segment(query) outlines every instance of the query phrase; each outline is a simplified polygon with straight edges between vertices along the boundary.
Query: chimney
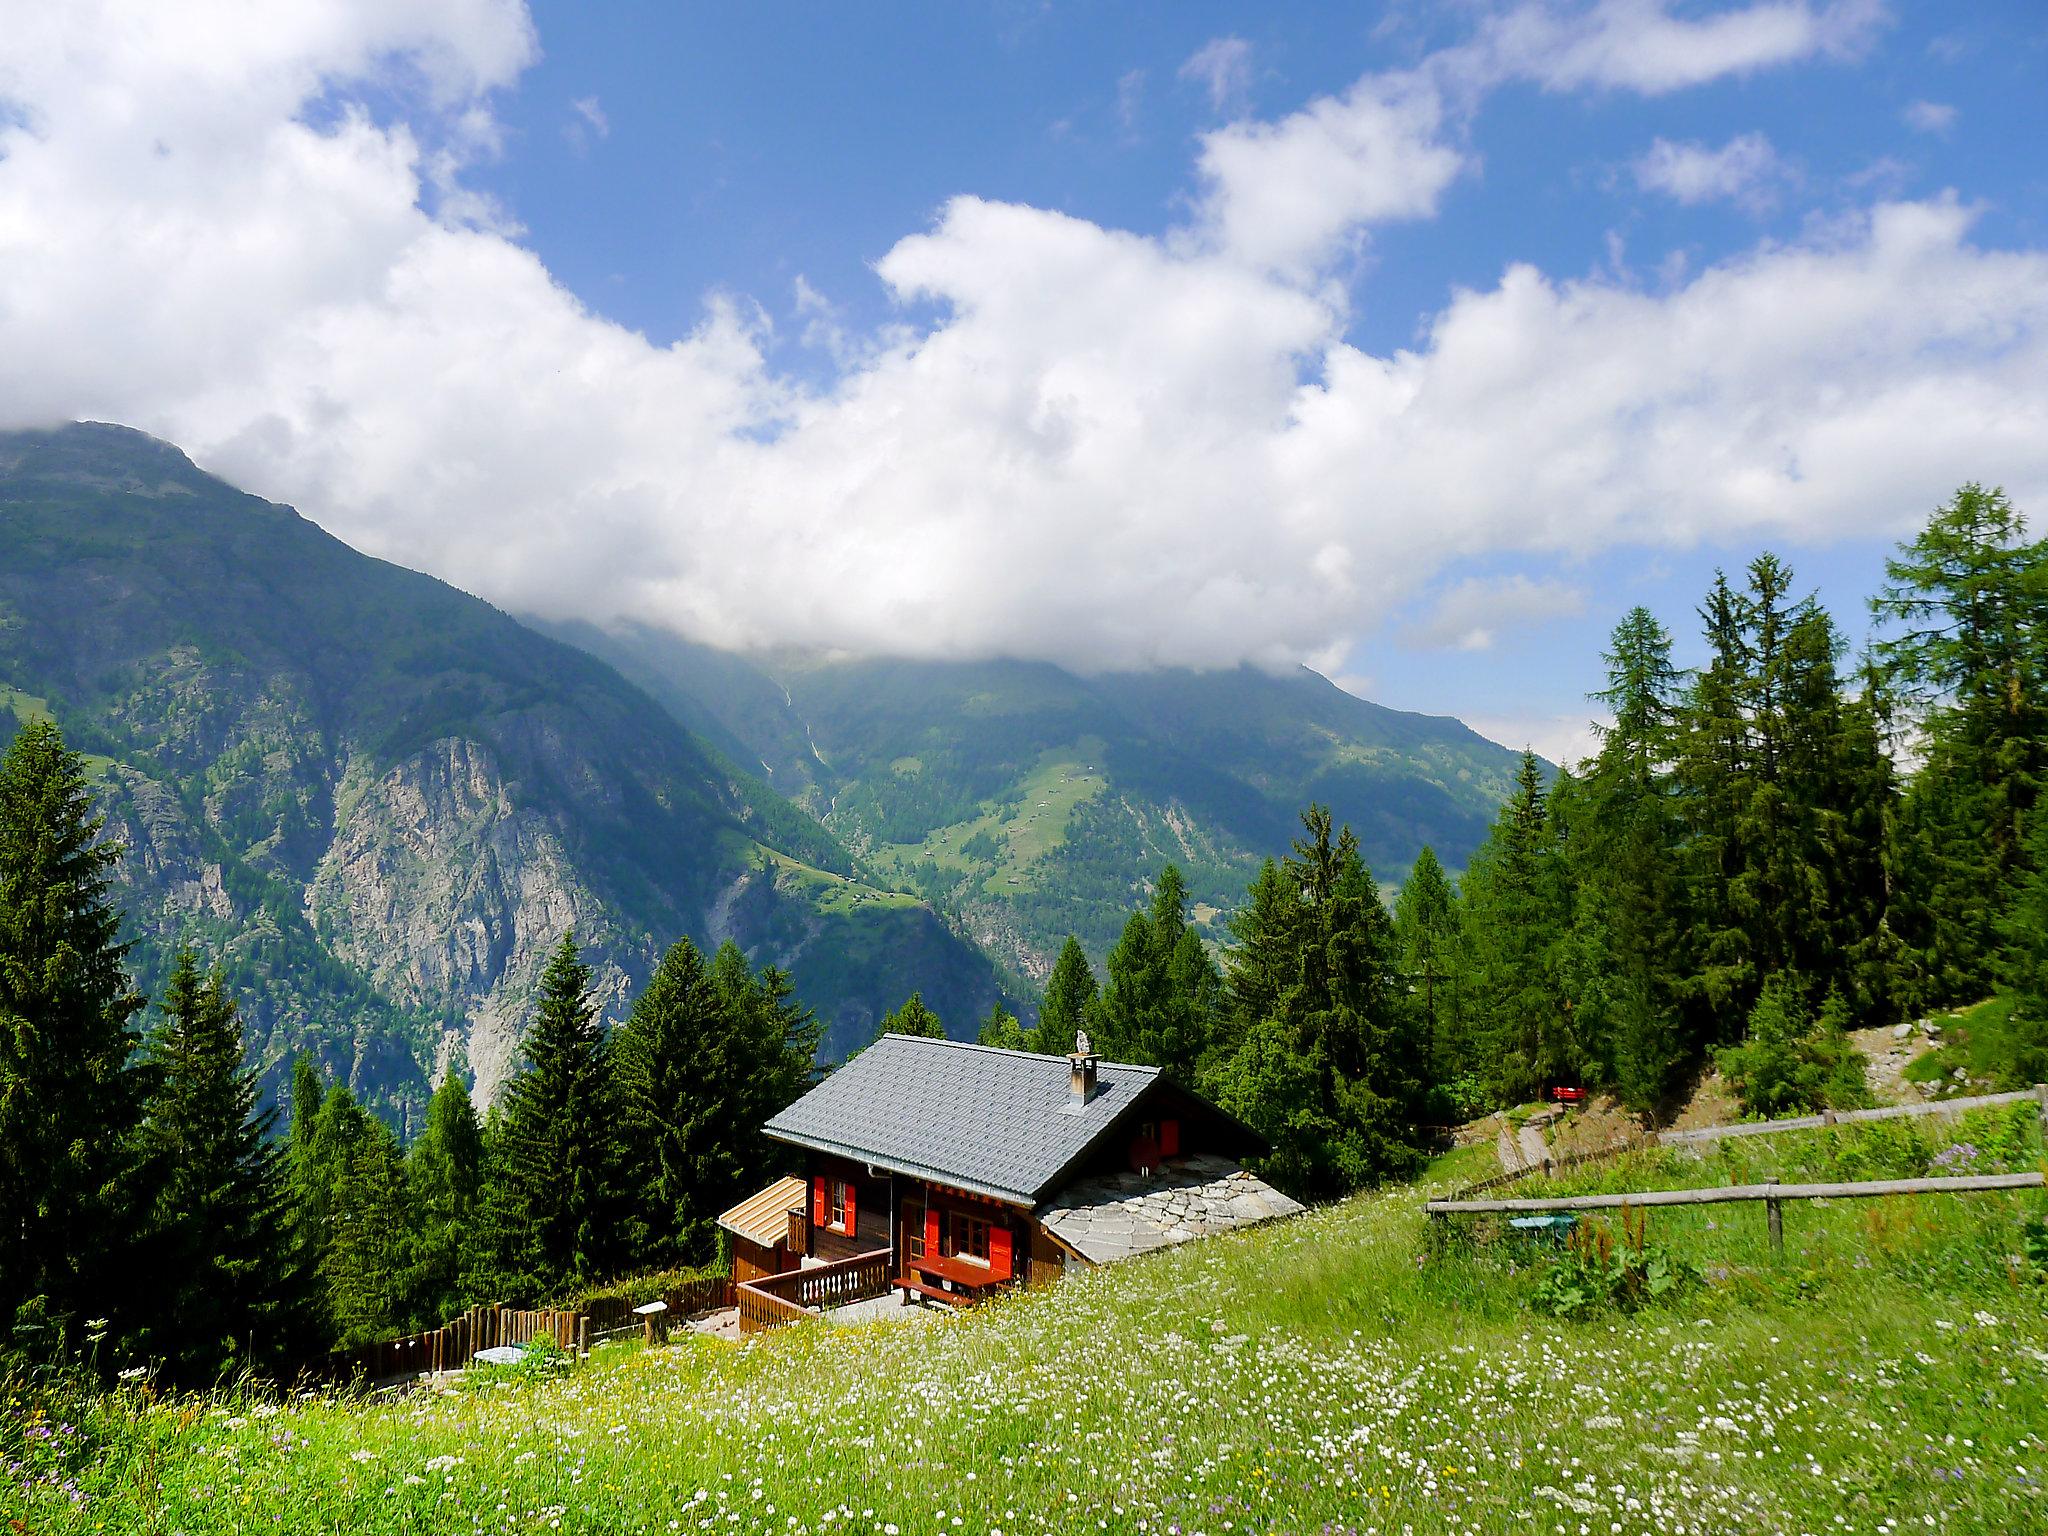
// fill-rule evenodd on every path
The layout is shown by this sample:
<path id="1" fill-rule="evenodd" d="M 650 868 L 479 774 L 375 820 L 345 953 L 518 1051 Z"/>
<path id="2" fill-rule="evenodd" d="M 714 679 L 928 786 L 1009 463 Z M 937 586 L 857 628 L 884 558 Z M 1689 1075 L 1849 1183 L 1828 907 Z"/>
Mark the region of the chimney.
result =
<path id="1" fill-rule="evenodd" d="M 1077 1110 L 1095 1097 L 1099 1091 L 1098 1078 L 1099 1055 L 1092 1052 L 1086 1031 L 1077 1033 L 1076 1050 L 1070 1055 L 1071 1085 L 1069 1110 Z"/>

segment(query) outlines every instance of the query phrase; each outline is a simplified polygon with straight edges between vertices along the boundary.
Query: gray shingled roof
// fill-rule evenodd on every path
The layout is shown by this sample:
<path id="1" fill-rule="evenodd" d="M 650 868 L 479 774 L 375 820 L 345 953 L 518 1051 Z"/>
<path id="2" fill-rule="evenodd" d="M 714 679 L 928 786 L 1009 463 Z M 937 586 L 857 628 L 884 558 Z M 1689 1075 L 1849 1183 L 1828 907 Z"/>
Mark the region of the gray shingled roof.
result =
<path id="1" fill-rule="evenodd" d="M 1013 1202 L 1034 1205 L 1072 1163 L 1158 1080 L 1159 1068 L 1104 1062 L 1098 1070 L 1099 1093 L 1085 1105 L 1073 1111 L 1068 1059 L 952 1041 L 886 1034 L 765 1125 L 771 1138 Z"/>

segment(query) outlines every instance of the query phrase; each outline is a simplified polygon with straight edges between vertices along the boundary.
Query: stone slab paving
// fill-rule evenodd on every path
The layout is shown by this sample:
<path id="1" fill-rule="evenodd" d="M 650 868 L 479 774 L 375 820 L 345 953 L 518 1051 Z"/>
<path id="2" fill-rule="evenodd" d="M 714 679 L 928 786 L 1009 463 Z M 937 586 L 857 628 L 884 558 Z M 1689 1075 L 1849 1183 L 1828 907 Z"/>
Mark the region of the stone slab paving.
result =
<path id="1" fill-rule="evenodd" d="M 1171 1160 L 1151 1176 L 1129 1173 L 1078 1181 L 1040 1208 L 1040 1219 L 1048 1229 L 1094 1263 L 1107 1263 L 1220 1232 L 1251 1226 L 1299 1213 L 1304 1207 L 1229 1160 L 1204 1154 Z"/>

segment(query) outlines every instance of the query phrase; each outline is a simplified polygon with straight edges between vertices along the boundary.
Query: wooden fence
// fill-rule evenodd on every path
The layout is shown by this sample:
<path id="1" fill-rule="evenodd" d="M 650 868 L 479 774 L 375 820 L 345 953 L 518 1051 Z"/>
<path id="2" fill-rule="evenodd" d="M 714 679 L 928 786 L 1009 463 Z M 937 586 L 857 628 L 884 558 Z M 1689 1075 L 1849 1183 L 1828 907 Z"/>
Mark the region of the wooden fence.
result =
<path id="1" fill-rule="evenodd" d="M 440 1328 L 393 1340 L 333 1353 L 314 1374 L 343 1382 L 359 1378 L 374 1382 L 461 1369 L 482 1349 L 522 1345 L 546 1336 L 565 1350 L 580 1352 L 588 1348 L 590 1320 L 582 1311 L 560 1309 L 515 1310 L 499 1306 L 476 1306 Z"/>
<path id="2" fill-rule="evenodd" d="M 1766 1203 L 1772 1246 L 1782 1248 L 1782 1202 L 1789 1200 L 1824 1200 L 1959 1193 L 2044 1187 L 2048 1181 L 2039 1170 L 2025 1173 L 1782 1185 L 1774 1180 L 1765 1184 L 1543 1198 L 1453 1199 L 1428 1201 L 1423 1207 L 1432 1219 L 1452 1215 L 1499 1214 L 1530 1214 L 1750 1202 Z"/>
<path id="3" fill-rule="evenodd" d="M 734 1286 L 742 1333 L 821 1315 L 823 1310 L 886 1294 L 890 1288 L 889 1269 L 891 1250 L 882 1248 L 830 1263 L 760 1277 Z"/>
<path id="4" fill-rule="evenodd" d="M 1861 1110 L 1829 1111 L 1817 1115 L 1662 1133 L 1656 1140 L 1663 1145 L 1701 1144 L 1721 1139 L 1825 1128 L 1838 1125 L 1929 1115 L 1956 1115 L 1970 1109 L 2033 1101 L 2039 1105 L 2044 1123 L 2048 1123 L 2048 1084 L 2027 1090 Z"/>
<path id="5" fill-rule="evenodd" d="M 695 1279 L 666 1289 L 656 1298 L 666 1304 L 669 1319 L 685 1318 L 705 1312 L 720 1310 L 735 1305 L 734 1282 L 730 1276 L 717 1275 Z M 588 1299 L 584 1304 L 593 1338 L 644 1330 L 642 1318 L 636 1312 L 637 1303 L 628 1298 L 607 1296 Z"/>

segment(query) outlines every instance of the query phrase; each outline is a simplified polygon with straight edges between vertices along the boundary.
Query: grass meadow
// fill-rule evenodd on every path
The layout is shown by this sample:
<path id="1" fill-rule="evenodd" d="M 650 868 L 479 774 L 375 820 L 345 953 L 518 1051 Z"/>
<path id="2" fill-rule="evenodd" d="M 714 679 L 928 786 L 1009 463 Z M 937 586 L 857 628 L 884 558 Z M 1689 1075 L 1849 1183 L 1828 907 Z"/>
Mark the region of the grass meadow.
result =
<path id="1" fill-rule="evenodd" d="M 1653 1305 L 1563 1321 L 1531 1304 L 1556 1251 L 1483 1221 L 1430 1234 L 1414 1187 L 1362 1196 L 1291 1222 L 1084 1274 L 963 1316 L 844 1329 L 805 1324 L 734 1345 L 692 1337 L 655 1352 L 613 1345 L 578 1364 L 479 1375 L 461 1390 L 368 1402 L 337 1394 L 156 1399 L 142 1383 L 93 1399 L 16 1383 L 7 1409 L 4 1496 L 18 1532 L 488 1532 L 1017 1533 L 1057 1530 L 1160 1533 L 1530 1531 L 1576 1536 L 1747 1531 L 2034 1531 L 2048 1524 L 2048 1319 L 2024 1224 L 2043 1207 L 2035 1192 L 1789 1207 L 1785 1254 L 1768 1251 L 1761 1207 L 1655 1211 L 1650 1240 L 1682 1254 L 1706 1278 Z M 1831 1132 L 1765 1152 L 1754 1140 L 1728 1160 L 1654 1153 L 1573 1175 L 1576 1188 L 1729 1180 L 1767 1155 L 1785 1169 L 1840 1167 L 1859 1140 Z M 1882 1149 L 1880 1160 L 1933 1159 L 2005 1133 L 1960 1127 Z M 1484 1148 L 1441 1159 L 1429 1182 L 1439 1190 L 1486 1172 Z M 2021 1143 L 1974 1155 L 2038 1166 L 2039 1137 L 2013 1119 Z"/>

